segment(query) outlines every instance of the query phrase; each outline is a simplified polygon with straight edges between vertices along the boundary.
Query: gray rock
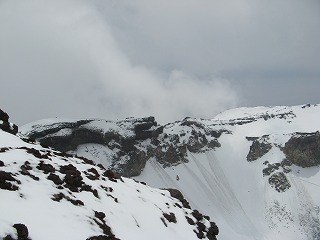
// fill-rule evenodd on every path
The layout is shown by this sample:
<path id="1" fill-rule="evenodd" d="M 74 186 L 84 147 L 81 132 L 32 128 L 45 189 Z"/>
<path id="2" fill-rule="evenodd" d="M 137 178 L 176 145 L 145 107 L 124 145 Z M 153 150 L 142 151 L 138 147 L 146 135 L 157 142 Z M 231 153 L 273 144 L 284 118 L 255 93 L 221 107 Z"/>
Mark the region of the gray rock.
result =
<path id="1" fill-rule="evenodd" d="M 291 161 L 294 164 L 301 167 L 307 167 L 318 166 L 320 163 L 320 134 L 318 131 L 311 133 L 295 133 L 288 141 L 285 145 L 283 149 L 282 149 L 285 154 L 287 159 Z"/>

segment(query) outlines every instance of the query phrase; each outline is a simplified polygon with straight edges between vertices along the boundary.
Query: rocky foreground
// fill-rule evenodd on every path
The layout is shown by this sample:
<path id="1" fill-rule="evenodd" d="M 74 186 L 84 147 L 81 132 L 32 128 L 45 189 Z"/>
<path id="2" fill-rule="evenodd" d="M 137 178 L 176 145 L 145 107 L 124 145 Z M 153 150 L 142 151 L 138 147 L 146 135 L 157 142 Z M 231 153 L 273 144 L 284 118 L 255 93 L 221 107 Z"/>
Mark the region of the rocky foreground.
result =
<path id="1" fill-rule="evenodd" d="M 0 239 L 31 239 L 35 240 L 66 239 L 86 239 L 91 240 L 118 239 L 216 239 L 219 230 L 209 217 L 202 214 L 198 211 L 190 208 L 189 204 L 178 190 L 172 189 L 162 190 L 149 187 L 144 183 L 125 178 L 100 165 L 96 165 L 93 161 L 44 147 L 27 138 L 23 140 L 16 136 L 17 128 L 8 122 L 9 116 L 0 110 L 0 196 Z"/>

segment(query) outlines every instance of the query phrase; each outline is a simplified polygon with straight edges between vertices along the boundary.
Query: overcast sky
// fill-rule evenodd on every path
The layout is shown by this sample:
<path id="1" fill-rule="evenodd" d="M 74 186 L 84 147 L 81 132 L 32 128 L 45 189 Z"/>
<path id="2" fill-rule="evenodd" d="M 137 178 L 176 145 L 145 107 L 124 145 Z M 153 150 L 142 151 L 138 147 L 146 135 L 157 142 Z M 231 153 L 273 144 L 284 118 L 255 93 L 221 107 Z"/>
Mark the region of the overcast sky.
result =
<path id="1" fill-rule="evenodd" d="M 211 118 L 221 111 L 238 106 L 281 105 L 295 105 L 307 103 L 320 103 L 320 1 L 316 0 L 143 0 L 54 0 L 50 1 L 36 0 L 21 1 L 9 0 L 1 0 L 0 5 L 0 108 L 8 112 L 12 121 L 20 125 L 43 118 L 60 117 L 74 118 L 93 117 L 112 119 L 153 115 L 161 123 L 182 119 L 187 116 L 206 118 Z"/>

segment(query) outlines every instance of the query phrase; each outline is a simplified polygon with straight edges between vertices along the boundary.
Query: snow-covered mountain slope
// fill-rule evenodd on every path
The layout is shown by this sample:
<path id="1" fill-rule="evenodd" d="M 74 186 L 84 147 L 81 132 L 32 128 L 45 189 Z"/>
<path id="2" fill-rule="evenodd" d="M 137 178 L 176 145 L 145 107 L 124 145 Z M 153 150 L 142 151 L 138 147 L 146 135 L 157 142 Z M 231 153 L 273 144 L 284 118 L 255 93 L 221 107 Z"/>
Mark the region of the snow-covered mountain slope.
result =
<path id="1" fill-rule="evenodd" d="M 124 178 L 87 159 L 52 150 L 31 142 L 26 142 L 11 133 L 12 128 L 6 132 L 0 129 L 0 239 L 31 239 L 35 240 L 66 239 L 73 239 L 77 240 L 86 239 L 94 240 L 113 239 L 198 239 L 214 239 L 219 230 L 214 223 L 209 221 L 209 217 L 203 215 L 196 210 L 192 210 L 179 191 L 173 189 L 165 190 L 156 189 L 128 178 Z"/>
<path id="2" fill-rule="evenodd" d="M 67 133 L 62 137 L 70 152 L 80 154 L 115 170 L 122 174 L 133 177 L 137 180 L 146 182 L 152 186 L 165 188 L 172 187 L 181 190 L 192 206 L 210 215 L 217 223 L 220 229 L 219 239 L 309 239 L 320 239 L 320 176 L 319 172 L 320 158 L 320 105 L 305 105 L 290 107 L 263 107 L 234 109 L 224 112 L 209 120 L 187 118 L 161 127 L 152 119 L 130 119 L 112 123 L 112 127 L 95 127 L 96 131 L 86 132 L 86 140 L 100 132 L 102 141 L 79 141 L 79 129 L 92 129 L 83 124 L 74 127 L 70 126 L 78 121 L 61 121 L 57 119 L 48 123 L 41 121 L 22 128 L 21 135 L 35 138 L 41 142 L 59 148 L 55 143 L 57 134 L 61 137 L 61 133 Z M 111 122 L 100 120 L 86 120 L 93 126 L 101 126 L 100 122 Z M 124 131 L 131 131 L 130 135 L 122 136 Z M 121 129 L 118 135 L 115 125 Z"/>

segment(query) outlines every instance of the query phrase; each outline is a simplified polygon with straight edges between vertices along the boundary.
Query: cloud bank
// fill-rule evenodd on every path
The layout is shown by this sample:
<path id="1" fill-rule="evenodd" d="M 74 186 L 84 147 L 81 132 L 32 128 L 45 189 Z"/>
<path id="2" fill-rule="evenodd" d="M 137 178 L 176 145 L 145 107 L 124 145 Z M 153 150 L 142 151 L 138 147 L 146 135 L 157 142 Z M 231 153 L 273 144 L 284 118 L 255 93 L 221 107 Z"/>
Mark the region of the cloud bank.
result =
<path id="1" fill-rule="evenodd" d="M 111 8 L 109 4 L 102 4 L 98 1 L 106 19 L 110 22 L 118 42 L 126 52 L 134 63 L 143 63 L 152 68 L 161 68 L 169 71 L 175 68 L 201 76 L 218 76 L 229 80 L 240 96 L 239 105 L 283 105 L 302 104 L 307 102 L 316 103 L 320 101 L 316 89 L 320 88 L 320 30 L 320 2 L 316 0 L 301 1 L 297 0 L 282 1 L 272 0 L 231 0 L 227 1 L 219 0 L 195 0 L 149 1 L 145 0 L 131 1 L 114 1 Z"/>
<path id="2" fill-rule="evenodd" d="M 237 97 L 235 92 L 228 83 L 221 79 L 211 78 L 204 80 L 178 69 L 173 69 L 167 72 L 147 66 L 142 63 L 133 63 L 125 51 L 120 47 L 108 22 L 99 9 L 99 2 L 92 4 L 82 1 L 32 1 L 24 2 L 2 1 L 0 8 L 0 27 L 1 31 L 0 48 L 1 107 L 10 112 L 13 120 L 21 124 L 38 119 L 50 117 L 100 117 L 109 119 L 122 118 L 133 116 L 137 117 L 153 115 L 162 123 L 179 119 L 187 116 L 212 117 L 218 112 L 235 105 Z"/>
<path id="3" fill-rule="evenodd" d="M 153 115 L 162 123 L 190 116 L 208 118 L 225 109 L 238 106 L 275 105 L 290 105 L 319 102 L 318 91 L 320 87 L 320 31 L 320 2 L 316 0 L 292 0 L 288 1 L 266 0 L 257 1 L 251 0 L 173 0 L 169 1 L 129 0 L 93 0 L 89 1 L 75 0 L 42 1 L 38 0 L 21 1 L 1 0 L 0 5 L 0 101 L 1 107 L 11 113 L 12 120 L 20 124 L 47 117 L 69 117 L 73 118 L 94 117 L 110 119 Z"/>

